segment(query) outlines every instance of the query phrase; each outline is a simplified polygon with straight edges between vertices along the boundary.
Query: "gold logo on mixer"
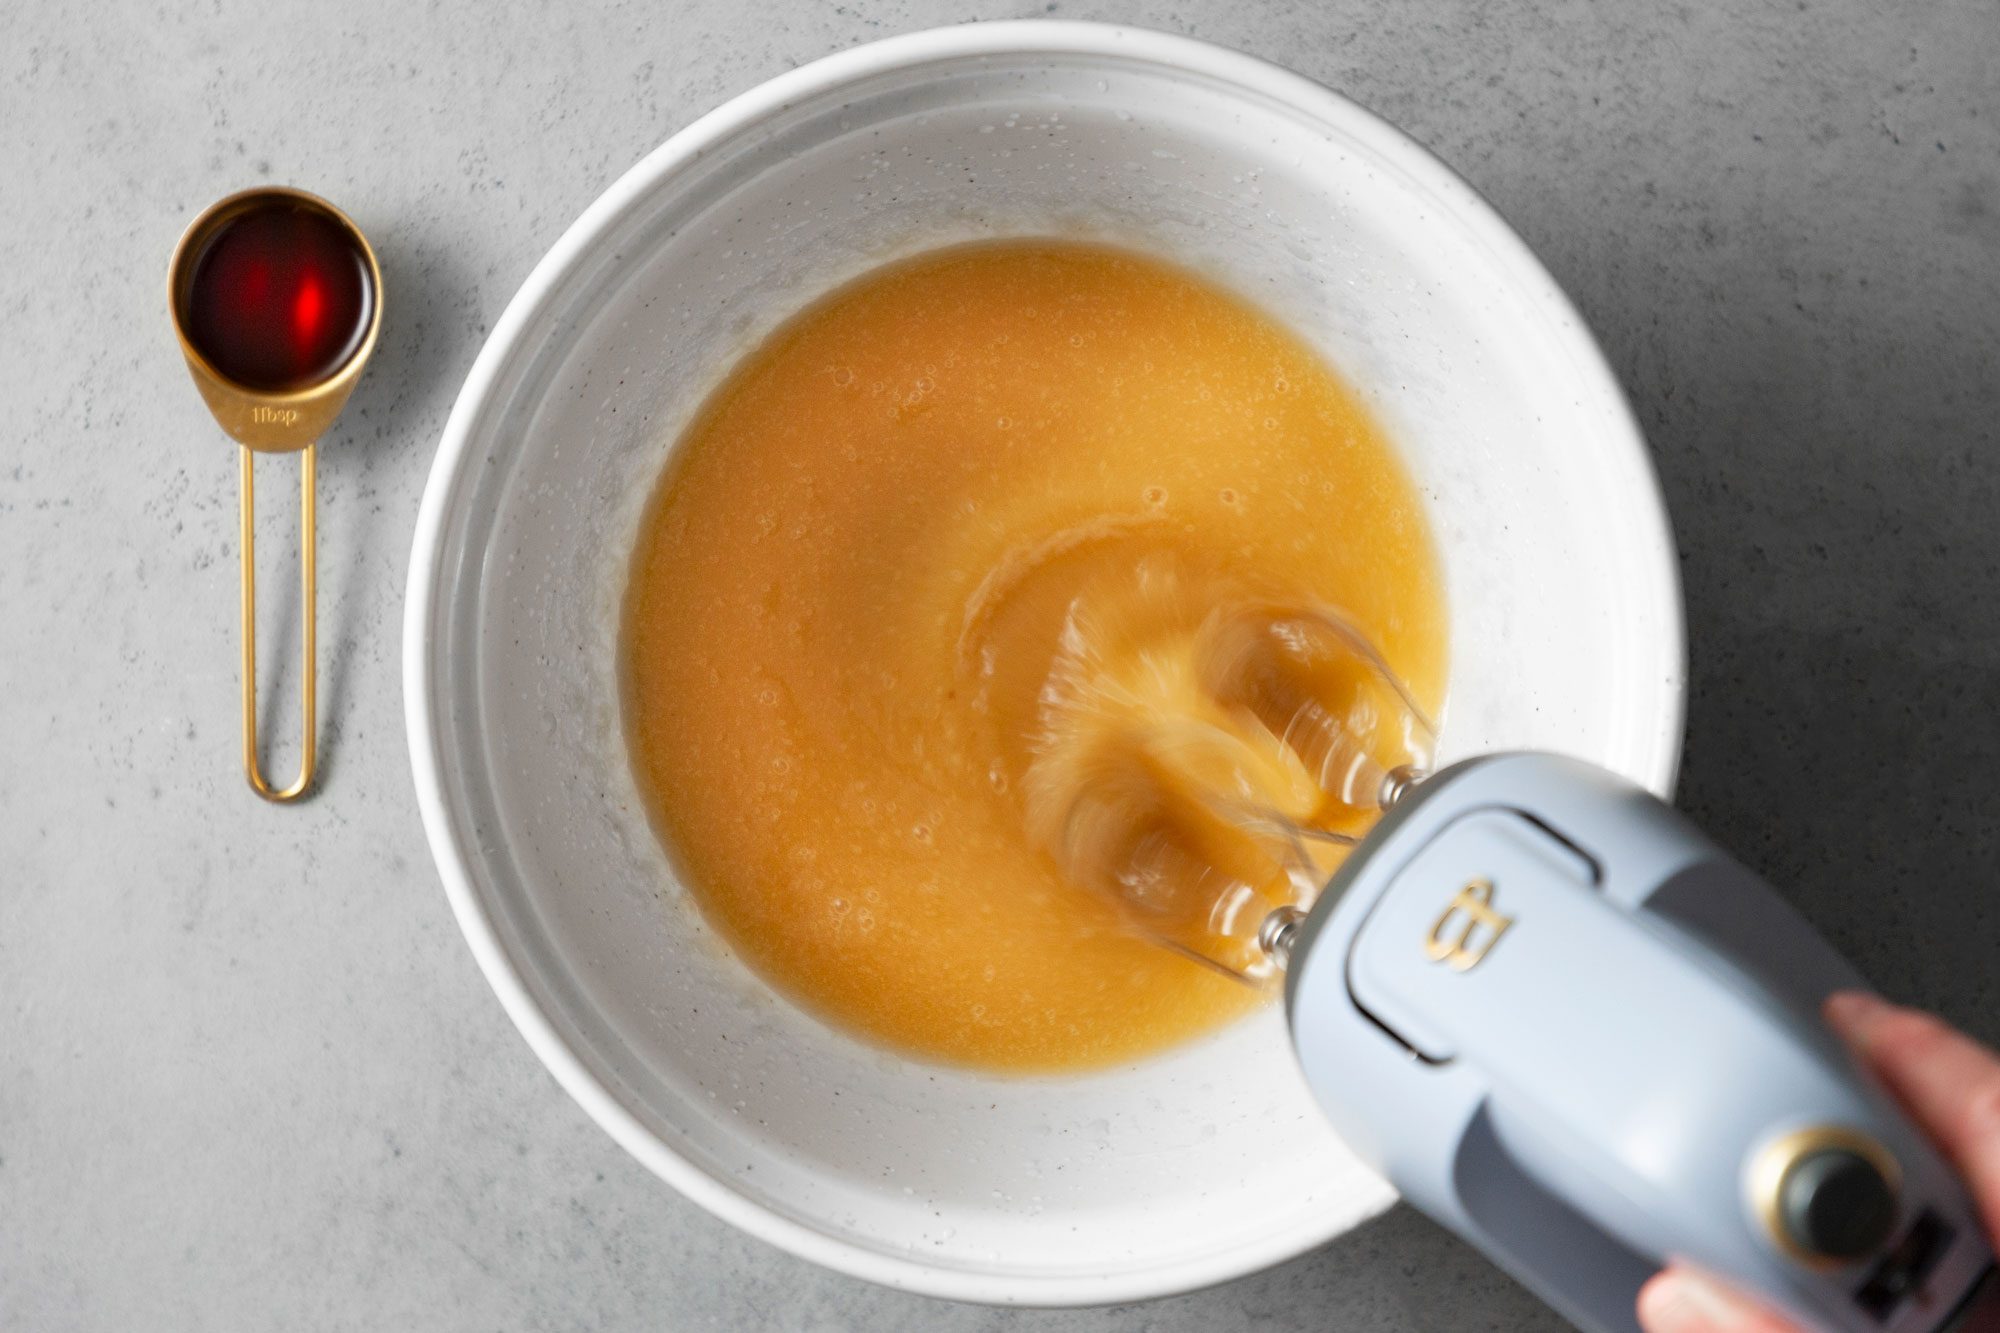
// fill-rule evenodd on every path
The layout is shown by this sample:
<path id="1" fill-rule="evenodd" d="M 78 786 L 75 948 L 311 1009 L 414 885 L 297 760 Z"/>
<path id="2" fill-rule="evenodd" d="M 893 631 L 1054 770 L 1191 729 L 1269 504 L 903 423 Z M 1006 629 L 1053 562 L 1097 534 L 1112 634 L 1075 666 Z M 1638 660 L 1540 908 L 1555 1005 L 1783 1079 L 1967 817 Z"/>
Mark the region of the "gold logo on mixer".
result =
<path id="1" fill-rule="evenodd" d="M 1433 924 L 1426 939 L 1425 954 L 1431 961 L 1445 963 L 1456 972 L 1469 971 L 1481 962 L 1515 920 L 1493 908 L 1494 886 L 1488 879 L 1474 879 L 1459 890 Z"/>

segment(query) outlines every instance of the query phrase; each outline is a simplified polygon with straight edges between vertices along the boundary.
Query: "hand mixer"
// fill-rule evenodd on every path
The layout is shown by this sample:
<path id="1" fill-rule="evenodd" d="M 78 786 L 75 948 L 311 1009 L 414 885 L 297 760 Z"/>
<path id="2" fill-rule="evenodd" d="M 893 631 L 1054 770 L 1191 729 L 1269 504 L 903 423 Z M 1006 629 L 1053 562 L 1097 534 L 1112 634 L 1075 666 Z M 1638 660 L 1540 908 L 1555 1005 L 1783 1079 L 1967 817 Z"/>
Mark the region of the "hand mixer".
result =
<path id="1" fill-rule="evenodd" d="M 1043 726 L 1029 793 L 1030 821 L 1072 877 L 1115 894 L 1142 929 L 1201 960 L 1252 980 L 1283 970 L 1289 1028 L 1306 1081 L 1343 1138 L 1402 1192 L 1587 1330 L 1633 1330 L 1636 1290 L 1666 1260 L 1691 1264 L 1744 1288 L 1808 1327 L 1905 1333 L 2000 1329 L 2000 1282 L 1976 1213 L 1951 1170 L 1822 1025 L 1820 1002 L 1861 979 L 1775 892 L 1660 801 L 1600 768 L 1551 754 L 1507 753 L 1466 760 L 1426 778 L 1431 727 L 1370 646 L 1336 614 L 1264 605 L 1208 615 L 1180 649 L 1193 668 L 1136 675 L 1197 681 L 1199 700 L 1146 713 L 1073 622 L 1040 703 Z M 1311 778 L 1312 798 L 1288 796 L 1287 763 Z M 1323 847 L 1352 845 L 1328 880 Z"/>

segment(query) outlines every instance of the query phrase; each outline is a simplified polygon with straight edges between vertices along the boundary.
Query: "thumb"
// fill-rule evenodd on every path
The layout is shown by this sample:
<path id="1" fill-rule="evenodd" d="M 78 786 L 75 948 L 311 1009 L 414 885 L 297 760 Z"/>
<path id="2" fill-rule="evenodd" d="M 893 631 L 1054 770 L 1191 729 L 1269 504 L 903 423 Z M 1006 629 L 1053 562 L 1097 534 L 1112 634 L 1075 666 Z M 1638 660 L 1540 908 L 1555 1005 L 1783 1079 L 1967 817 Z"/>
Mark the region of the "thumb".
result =
<path id="1" fill-rule="evenodd" d="M 1637 1303 L 1638 1318 L 1646 1333 L 1803 1333 L 1797 1326 L 1759 1305 L 1754 1299 L 1693 1269 L 1672 1266 L 1653 1276 L 1640 1291 Z"/>

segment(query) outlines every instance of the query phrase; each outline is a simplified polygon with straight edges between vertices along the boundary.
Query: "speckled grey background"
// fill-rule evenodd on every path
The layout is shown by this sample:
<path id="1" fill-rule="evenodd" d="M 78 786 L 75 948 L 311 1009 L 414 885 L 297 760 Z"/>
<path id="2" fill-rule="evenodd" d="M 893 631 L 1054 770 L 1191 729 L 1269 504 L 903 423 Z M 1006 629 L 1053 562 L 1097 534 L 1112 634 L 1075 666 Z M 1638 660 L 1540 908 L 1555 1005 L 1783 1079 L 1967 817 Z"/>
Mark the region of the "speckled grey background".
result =
<path id="1" fill-rule="evenodd" d="M 873 36 L 978 16 L 1112 17 L 1197 35 L 1277 59 L 1350 94 L 1408 129 L 1487 192 L 1583 305 L 1642 414 L 1679 531 L 1691 618 L 1693 696 L 1683 796 L 1689 809 L 1780 883 L 1885 989 L 2000 1037 L 2000 520 L 2000 18 L 1989 0 L 1813 0 L 1755 5 L 1411 0 L 1078 4 L 439 3 L 16 3 L 0 16 L 0 1327 L 23 1328 L 1541 1329 L 1559 1323 L 1481 1260 L 1405 1209 L 1304 1260 L 1208 1293 L 1121 1310 L 1047 1313 L 956 1307 L 831 1276 L 726 1229 L 641 1171 L 562 1094 L 511 1029 L 459 940 L 427 858 L 404 761 L 398 663 L 403 571 L 420 490 L 447 408 L 486 330 L 543 249 L 616 174 L 697 113 L 779 71 Z M 180 226 L 214 195 L 266 179 L 322 190 L 356 213 L 380 249 L 391 303 L 378 357 L 322 461 L 325 793 L 297 810 L 255 802 L 236 771 L 234 463 L 180 369 L 163 308 L 162 270 Z M 273 591 L 265 642 L 274 660 L 298 608 Z M 276 543 L 290 494 L 275 468 L 265 484 Z"/>

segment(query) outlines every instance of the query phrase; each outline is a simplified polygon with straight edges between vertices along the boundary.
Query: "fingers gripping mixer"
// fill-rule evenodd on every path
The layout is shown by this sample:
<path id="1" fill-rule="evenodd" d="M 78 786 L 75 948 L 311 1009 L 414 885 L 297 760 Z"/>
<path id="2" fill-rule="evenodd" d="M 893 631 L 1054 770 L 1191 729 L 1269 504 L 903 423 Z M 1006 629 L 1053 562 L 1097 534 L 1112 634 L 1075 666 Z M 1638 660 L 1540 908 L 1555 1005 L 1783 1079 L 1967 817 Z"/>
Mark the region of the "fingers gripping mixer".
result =
<path id="1" fill-rule="evenodd" d="M 1309 916 L 1280 922 L 1266 941 L 1289 958 L 1286 1001 L 1303 1074 L 1338 1130 L 1415 1204 L 1476 1245 L 1586 1329 L 1632 1329 L 1637 1288 L 1664 1260 L 1686 1261 L 1755 1292 L 1809 1327 L 1906 1333 L 1998 1328 L 1991 1256 L 1962 1187 L 1924 1139 L 1858 1070 L 1818 1017 L 1824 997 L 1861 980 L 1775 893 L 1659 801 L 1596 768 L 1555 756 L 1507 753 L 1450 767 L 1406 794 L 1342 864 Z"/>

